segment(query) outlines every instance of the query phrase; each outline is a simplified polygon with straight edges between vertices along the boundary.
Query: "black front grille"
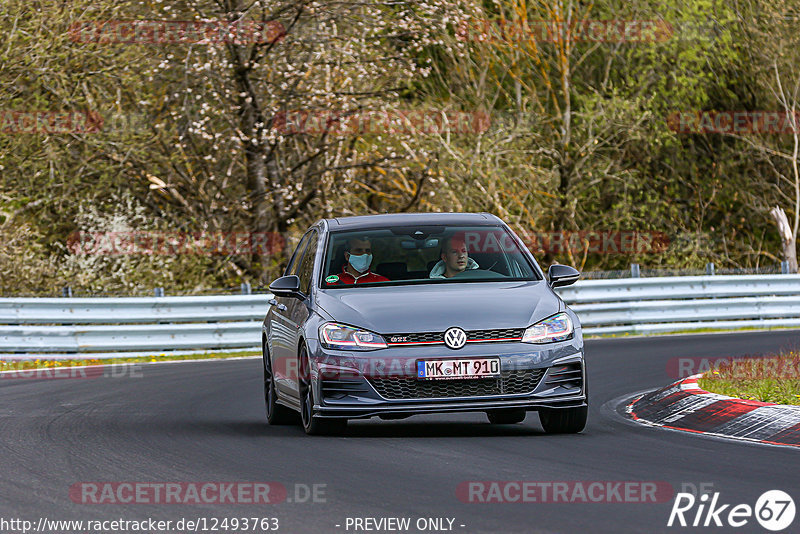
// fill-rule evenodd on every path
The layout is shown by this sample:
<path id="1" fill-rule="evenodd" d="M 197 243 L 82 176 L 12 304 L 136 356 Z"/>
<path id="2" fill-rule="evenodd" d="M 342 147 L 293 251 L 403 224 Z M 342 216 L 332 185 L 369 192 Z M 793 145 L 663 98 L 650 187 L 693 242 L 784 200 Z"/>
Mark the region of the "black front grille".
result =
<path id="1" fill-rule="evenodd" d="M 388 334 L 383 336 L 386 340 L 389 346 L 396 345 L 420 344 L 425 343 L 444 343 L 444 332 L 424 332 L 420 333 Z M 487 341 L 514 340 L 521 339 L 525 329 L 520 328 L 516 329 L 511 328 L 507 329 L 479 330 L 466 331 L 468 342 Z"/>
<path id="2" fill-rule="evenodd" d="M 503 371 L 500 378 L 463 379 L 445 380 L 424 380 L 413 378 L 370 378 L 370 382 L 381 396 L 387 399 L 409 399 L 471 397 L 505 395 L 530 393 L 536 388 L 544 373 L 543 368 L 523 371 Z"/>
<path id="3" fill-rule="evenodd" d="M 443 332 L 429 332 L 427 333 L 392 334 L 385 335 L 383 336 L 389 345 L 396 344 L 421 343 L 430 342 L 439 342 L 443 343 Z"/>
<path id="4" fill-rule="evenodd" d="M 467 337 L 468 341 L 483 340 L 514 339 L 521 339 L 525 329 L 498 329 L 496 330 L 479 330 L 467 331 Z"/>

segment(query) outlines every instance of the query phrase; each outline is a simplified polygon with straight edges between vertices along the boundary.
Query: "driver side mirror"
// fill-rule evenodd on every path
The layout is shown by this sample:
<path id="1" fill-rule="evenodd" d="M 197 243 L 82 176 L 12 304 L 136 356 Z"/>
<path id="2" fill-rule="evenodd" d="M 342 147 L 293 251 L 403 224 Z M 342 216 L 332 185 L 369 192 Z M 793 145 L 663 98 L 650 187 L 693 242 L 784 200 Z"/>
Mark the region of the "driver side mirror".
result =
<path id="1" fill-rule="evenodd" d="M 269 289 L 275 296 L 284 297 L 304 298 L 300 290 L 300 280 L 298 276 L 294 275 L 286 275 L 275 280 L 269 285 Z"/>
<path id="2" fill-rule="evenodd" d="M 576 282 L 580 276 L 580 272 L 569 266 L 558 264 L 554 264 L 549 267 L 548 274 L 549 283 L 550 287 L 562 287 L 570 285 Z"/>

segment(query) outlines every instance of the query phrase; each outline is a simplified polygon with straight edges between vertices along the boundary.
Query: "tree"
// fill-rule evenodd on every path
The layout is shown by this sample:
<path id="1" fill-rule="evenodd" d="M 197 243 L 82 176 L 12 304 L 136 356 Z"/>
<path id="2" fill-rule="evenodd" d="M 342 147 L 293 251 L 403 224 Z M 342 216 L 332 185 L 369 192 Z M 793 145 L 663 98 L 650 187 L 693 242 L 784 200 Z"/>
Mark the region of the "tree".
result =
<path id="1" fill-rule="evenodd" d="M 26 176 L 16 172 L 17 161 L 10 162 L 5 186 L 36 197 L 36 210 L 29 203 L 29 214 L 39 220 L 55 202 L 68 204 L 73 217 L 64 217 L 62 238 L 74 230 L 76 200 L 96 204 L 95 195 L 109 193 L 90 178 L 103 175 L 109 187 L 130 191 L 154 216 L 177 231 L 243 231 L 278 236 L 283 248 L 251 256 L 235 254 L 221 265 L 237 276 L 266 281 L 284 259 L 296 231 L 319 216 L 352 211 L 360 204 L 372 211 L 410 209 L 418 203 L 431 166 L 430 156 L 415 150 L 415 158 L 405 158 L 401 143 L 413 135 L 371 128 L 404 107 L 400 94 L 406 90 L 407 79 L 427 74 L 417 57 L 419 47 L 432 43 L 443 10 L 436 3 L 409 1 L 383 4 L 310 0 L 191 0 L 143 6 L 85 1 L 84 5 L 60 6 L 58 13 L 42 6 L 41 12 L 18 3 L 4 26 L 16 29 L 5 52 L 11 61 L 3 65 L 12 96 L 26 99 L 22 106 L 96 110 L 105 117 L 110 109 L 145 118 L 139 129 L 125 128 L 121 132 L 33 137 L 38 142 L 26 145 L 26 140 L 11 139 L 5 150 L 6 157 L 29 150 L 36 161 L 21 161 L 35 170 Z M 119 42 L 122 28 L 113 21 L 189 21 L 203 26 L 262 29 L 200 41 L 184 38 L 192 26 L 182 25 L 181 39 L 170 39 L 160 26 L 135 43 Z M 51 181 L 86 192 L 74 195 L 59 190 L 55 199 L 39 192 L 33 180 L 49 164 Z M 54 48 L 75 68 L 53 70 Z M 344 122 L 361 121 L 353 132 L 338 126 Z M 49 36 L 56 45 L 51 50 L 40 46 Z M 58 149 L 45 150 L 37 143 L 55 144 Z M 12 108 L 24 101 L 6 100 L 6 106 Z M 300 117 L 309 117 L 298 129 L 294 122 Z M 28 58 L 16 52 L 32 52 Z"/>
<path id="2" fill-rule="evenodd" d="M 739 23 L 752 68 L 753 85 L 759 93 L 758 104 L 765 106 L 747 122 L 747 132 L 734 132 L 729 134 L 743 141 L 765 166 L 769 176 L 755 175 L 753 179 L 756 193 L 751 197 L 751 205 L 764 215 L 768 215 L 775 222 L 780 240 L 782 258 L 789 263 L 790 272 L 798 272 L 797 251 L 797 238 L 800 225 L 800 126 L 798 122 L 800 101 L 800 76 L 797 66 L 800 61 L 800 34 L 797 30 L 797 23 L 800 19 L 795 2 L 763 2 L 759 0 L 742 0 L 736 3 L 740 16 Z M 786 210 L 791 214 L 791 222 L 787 216 Z"/>

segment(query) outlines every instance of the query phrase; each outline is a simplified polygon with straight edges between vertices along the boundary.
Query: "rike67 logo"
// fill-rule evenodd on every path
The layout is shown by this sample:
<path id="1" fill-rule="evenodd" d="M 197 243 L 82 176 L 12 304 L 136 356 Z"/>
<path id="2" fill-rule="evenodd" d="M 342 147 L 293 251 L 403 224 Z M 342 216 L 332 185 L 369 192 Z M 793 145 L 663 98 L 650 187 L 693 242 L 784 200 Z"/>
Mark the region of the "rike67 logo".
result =
<path id="1" fill-rule="evenodd" d="M 736 528 L 751 524 L 753 516 L 763 529 L 776 532 L 784 530 L 791 525 L 794 519 L 796 510 L 792 497 L 782 490 L 770 490 L 760 496 L 752 508 L 749 504 L 739 504 L 735 505 L 719 503 L 720 493 L 716 491 L 713 495 L 703 494 L 697 497 L 691 493 L 678 493 L 669 516 L 667 526 L 693 527 L 728 526 Z"/>

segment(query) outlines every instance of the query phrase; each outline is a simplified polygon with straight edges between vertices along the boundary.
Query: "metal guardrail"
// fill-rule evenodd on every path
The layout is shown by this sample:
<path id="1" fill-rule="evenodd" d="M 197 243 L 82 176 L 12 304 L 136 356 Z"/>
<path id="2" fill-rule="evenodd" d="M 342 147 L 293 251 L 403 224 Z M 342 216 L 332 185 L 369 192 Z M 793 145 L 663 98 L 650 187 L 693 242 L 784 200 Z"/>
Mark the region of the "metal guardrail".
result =
<path id="1" fill-rule="evenodd" d="M 244 295 L 164 297 L 86 298 L 0 298 L 0 324 L 105 324 L 117 322 L 122 323 L 193 322 L 245 320 L 251 321 L 264 316 L 270 294 Z"/>
<path id="2" fill-rule="evenodd" d="M 596 280 L 581 280 L 572 286 L 561 288 L 557 290 L 564 300 L 570 304 L 645 300 L 690 299 L 720 297 L 794 295 L 800 295 L 800 275 L 741 275 L 717 276 L 684 276 L 649 278 L 635 278 Z"/>
<path id="3" fill-rule="evenodd" d="M 800 275 L 736 275 L 732 276 L 703 276 L 619 279 L 578 281 L 575 285 L 559 289 L 559 294 L 580 317 L 585 335 L 671 332 L 688 330 L 788 327 L 800 327 Z"/>
<path id="4" fill-rule="evenodd" d="M 261 323 L 268 306 L 269 294 L 246 295 L 128 298 L 0 298 L 0 358 L 24 358 L 33 353 L 49 357 L 112 357 L 121 352 L 153 351 L 258 349 Z M 557 291 L 580 317 L 585 334 L 653 333 L 705 329 L 734 329 L 746 327 L 800 327 L 800 275 L 739 275 L 617 279 L 609 280 L 585 280 Z"/>
<path id="5" fill-rule="evenodd" d="M 0 299 L 0 358 L 26 358 L 32 353 L 46 357 L 110 358 L 127 351 L 151 351 L 156 353 L 181 350 L 190 351 L 258 349 L 260 342 L 260 325 L 267 310 L 270 294 L 248 295 L 121 298 L 10 298 Z"/>

